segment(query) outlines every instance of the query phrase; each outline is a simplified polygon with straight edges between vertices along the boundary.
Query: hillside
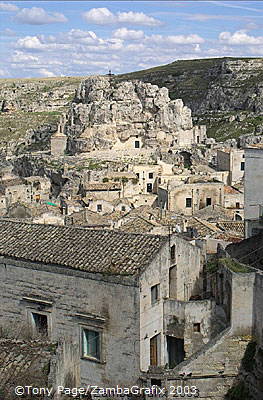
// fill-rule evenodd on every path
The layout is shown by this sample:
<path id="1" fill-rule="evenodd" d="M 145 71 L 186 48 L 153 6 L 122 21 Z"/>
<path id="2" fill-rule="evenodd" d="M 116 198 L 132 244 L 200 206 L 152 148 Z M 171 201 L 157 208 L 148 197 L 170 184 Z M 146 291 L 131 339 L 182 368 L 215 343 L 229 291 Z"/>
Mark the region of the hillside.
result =
<path id="1" fill-rule="evenodd" d="M 46 126 L 48 129 L 55 130 L 61 113 L 67 109 L 74 97 L 76 88 L 85 77 L 59 77 L 57 78 L 7 79 L 0 79 L 0 146 L 7 141 L 24 138 L 28 130 L 38 131 L 40 127 Z"/>
<path id="2" fill-rule="evenodd" d="M 181 60 L 163 66 L 122 75 L 117 79 L 138 79 L 168 88 L 171 99 L 182 98 L 184 103 L 191 108 L 195 122 L 207 124 L 209 136 L 222 140 L 239 136 L 243 134 L 258 134 L 263 132 L 263 58 L 213 58 L 215 59 Z"/>
<path id="3" fill-rule="evenodd" d="M 189 60 L 180 60 L 166 65 L 122 75 L 115 75 L 113 80 L 137 79 L 168 88 L 171 99 L 182 98 L 185 105 L 191 108 L 195 124 L 206 124 L 208 128 L 208 136 L 221 140 L 238 137 L 243 134 L 263 134 L 263 58 L 242 58 L 238 59 L 230 58 L 215 58 L 213 59 Z M 11 79 L 0 79 L 0 147 L 11 141 L 15 142 L 31 135 L 50 135 L 56 128 L 61 113 L 67 110 L 80 83 L 86 77 L 59 77 L 57 78 Z"/>

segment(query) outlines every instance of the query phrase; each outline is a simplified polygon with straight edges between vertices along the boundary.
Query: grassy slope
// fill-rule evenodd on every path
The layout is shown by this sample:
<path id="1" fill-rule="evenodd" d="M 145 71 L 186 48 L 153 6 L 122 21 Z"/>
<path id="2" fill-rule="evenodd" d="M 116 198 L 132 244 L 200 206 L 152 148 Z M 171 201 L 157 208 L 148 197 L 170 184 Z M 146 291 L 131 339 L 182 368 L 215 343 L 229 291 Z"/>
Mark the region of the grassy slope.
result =
<path id="1" fill-rule="evenodd" d="M 43 78 L 21 79 L 0 79 L 0 101 L 5 100 L 8 102 L 14 102 L 20 105 L 17 110 L 10 112 L 0 112 L 0 143 L 11 140 L 16 140 L 24 137 L 28 129 L 36 129 L 41 126 L 45 125 L 56 124 L 59 120 L 60 114 L 68 108 L 63 105 L 58 104 L 70 104 L 74 96 L 75 90 L 84 77 L 60 77 L 56 78 Z M 61 100 L 60 95 L 54 95 L 54 92 L 62 93 L 65 92 L 65 96 Z M 51 111 L 48 104 L 53 102 L 56 106 Z M 37 111 L 38 103 L 41 107 L 41 111 Z M 35 111 L 30 111 L 33 103 Z"/>
<path id="2" fill-rule="evenodd" d="M 189 60 L 181 60 L 165 65 L 149 69 L 121 75 L 116 79 L 137 79 L 146 81 L 161 86 L 166 86 L 169 90 L 170 97 L 173 99 L 178 98 L 182 98 L 184 102 L 192 108 L 191 104 L 198 102 L 205 98 L 208 88 L 213 81 L 220 83 L 216 72 L 219 71 L 223 61 L 228 60 L 251 60 L 255 58 L 215 58 L 211 59 Z M 213 111 L 211 117 L 211 112 L 204 114 L 198 116 L 197 123 L 207 125 L 208 129 L 208 136 L 221 140 L 225 140 L 231 138 L 236 138 L 243 134 L 258 134 L 258 127 L 263 125 L 263 116 L 249 116 L 246 110 L 240 111 L 244 117 L 244 121 L 229 120 L 230 115 L 238 115 L 237 111 L 219 112 Z M 235 83 L 238 89 L 241 87 L 244 92 L 249 88 L 253 87 L 256 83 L 263 82 L 263 70 L 260 74 L 250 76 L 245 80 L 241 80 Z M 226 83 L 222 81 L 222 86 Z"/>

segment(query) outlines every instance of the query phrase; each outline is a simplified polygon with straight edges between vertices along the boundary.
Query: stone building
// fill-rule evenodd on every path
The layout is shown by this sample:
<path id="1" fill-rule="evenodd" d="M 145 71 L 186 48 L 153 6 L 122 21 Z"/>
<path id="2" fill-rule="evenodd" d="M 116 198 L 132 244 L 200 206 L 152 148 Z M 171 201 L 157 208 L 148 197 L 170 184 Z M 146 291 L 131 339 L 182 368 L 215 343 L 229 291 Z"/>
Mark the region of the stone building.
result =
<path id="1" fill-rule="evenodd" d="M 224 189 L 224 207 L 230 211 L 231 211 L 232 216 L 236 221 L 240 221 L 244 219 L 244 193 L 236 188 L 231 186 L 225 186 Z"/>
<path id="2" fill-rule="evenodd" d="M 168 183 L 167 186 L 160 185 L 158 189 L 158 202 L 159 206 L 170 211 L 180 212 L 186 215 L 192 215 L 197 211 L 207 206 L 216 205 L 224 206 L 224 185 L 222 182 L 214 181 L 209 181 L 208 179 L 204 179 L 200 177 L 200 178 L 189 179 L 186 183 L 170 185 Z"/>
<path id="3" fill-rule="evenodd" d="M 232 185 L 239 181 L 243 179 L 245 168 L 245 158 L 244 149 L 238 149 L 230 148 L 232 149 L 217 150 L 217 167 L 218 171 L 229 171 L 228 184 Z"/>
<path id="4" fill-rule="evenodd" d="M 250 237 L 262 231 L 263 231 L 263 221 L 262 219 L 263 213 L 263 150 L 262 145 L 258 144 L 245 149 L 246 170 L 244 180 L 244 207 L 245 229 L 245 234 L 246 238 Z"/>
<path id="5" fill-rule="evenodd" d="M 65 126 L 66 122 L 66 117 L 67 116 L 63 115 L 60 120 L 57 131 L 51 138 L 51 155 L 54 156 L 63 156 L 65 153 L 67 146 L 67 137 L 64 133 Z"/>
<path id="6" fill-rule="evenodd" d="M 30 198 L 32 203 L 37 203 L 50 200 L 51 190 L 51 183 L 49 178 L 38 176 L 32 176 L 24 178 L 27 183 L 28 187 L 30 190 Z"/>
<path id="7" fill-rule="evenodd" d="M 81 186 L 80 191 L 83 196 L 84 197 L 86 202 L 90 200 L 90 202 L 97 199 L 99 200 L 103 200 L 106 202 L 110 202 L 121 198 L 122 197 L 123 189 L 122 184 L 119 182 L 89 182 L 85 183 L 85 181 Z"/>
<path id="8" fill-rule="evenodd" d="M 158 181 L 158 177 L 160 176 L 162 169 L 163 168 L 158 165 L 133 165 L 132 169 L 138 179 L 138 181 L 141 193 L 157 193 Z"/>
<path id="9" fill-rule="evenodd" d="M 133 385 L 139 380 L 142 371 L 147 372 L 150 366 L 173 366 L 192 353 L 210 338 L 212 327 L 211 314 L 214 307 L 210 300 L 193 303 L 189 301 L 200 293 L 202 268 L 200 249 L 190 242 L 176 235 L 165 236 L 132 234 L 101 230 L 90 230 L 79 228 L 0 221 L 1 283 L 1 298 L 0 313 L 2 326 L 12 324 L 35 333 L 42 333 L 49 337 L 51 341 L 59 341 L 74 345 L 74 352 L 79 361 L 80 377 L 76 385 L 96 384 Z M 173 323 L 180 320 L 180 333 Z"/>
<path id="10" fill-rule="evenodd" d="M 51 185 L 50 180 L 47 178 L 35 176 L 24 178 L 14 176 L 9 179 L 5 179 L 1 180 L 0 186 L 0 190 L 2 195 L 1 202 L 1 208 L 4 207 L 6 208 L 13 204 L 18 202 L 31 203 L 38 203 L 49 200 Z"/>

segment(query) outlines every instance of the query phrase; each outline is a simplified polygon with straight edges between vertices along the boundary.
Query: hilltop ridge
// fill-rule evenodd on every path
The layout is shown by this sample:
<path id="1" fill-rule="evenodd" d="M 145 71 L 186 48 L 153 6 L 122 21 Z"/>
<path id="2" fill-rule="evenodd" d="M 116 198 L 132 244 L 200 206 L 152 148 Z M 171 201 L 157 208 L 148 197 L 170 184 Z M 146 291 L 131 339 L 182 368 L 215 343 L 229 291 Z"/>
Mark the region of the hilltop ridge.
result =
<path id="1" fill-rule="evenodd" d="M 181 98 L 184 104 L 191 109 L 194 124 L 207 125 L 207 136 L 222 140 L 238 137 L 245 134 L 263 134 L 263 58 L 212 58 L 210 59 L 188 60 L 179 60 L 169 64 L 145 70 L 119 75 L 113 75 L 112 80 L 139 80 L 168 88 L 171 100 Z M 49 131 L 55 131 L 61 113 L 67 111 L 75 96 L 76 91 L 80 84 L 86 77 L 68 77 L 20 79 L 0 79 L 0 143 L 24 139 L 28 135 L 36 134 L 45 127 Z"/>

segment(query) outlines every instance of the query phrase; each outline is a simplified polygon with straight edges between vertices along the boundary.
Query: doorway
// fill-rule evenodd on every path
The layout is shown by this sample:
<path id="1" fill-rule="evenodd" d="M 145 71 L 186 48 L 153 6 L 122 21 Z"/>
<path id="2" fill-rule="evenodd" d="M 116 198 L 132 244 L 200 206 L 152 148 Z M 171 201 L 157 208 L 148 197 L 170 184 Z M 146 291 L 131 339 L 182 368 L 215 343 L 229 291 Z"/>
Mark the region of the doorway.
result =
<path id="1" fill-rule="evenodd" d="M 183 361 L 185 356 L 184 345 L 184 339 L 177 338 L 170 336 L 166 336 L 167 340 L 168 363 L 170 369 L 174 368 L 175 366 Z"/>

